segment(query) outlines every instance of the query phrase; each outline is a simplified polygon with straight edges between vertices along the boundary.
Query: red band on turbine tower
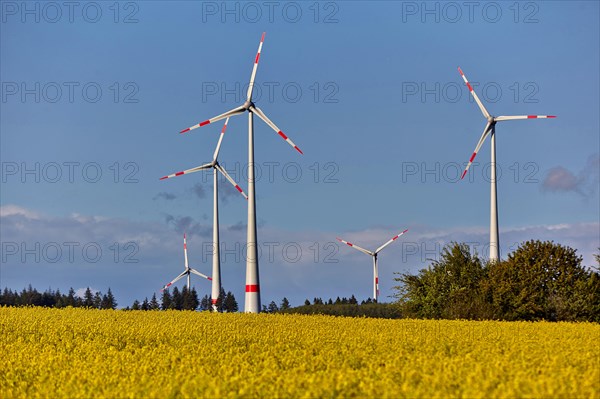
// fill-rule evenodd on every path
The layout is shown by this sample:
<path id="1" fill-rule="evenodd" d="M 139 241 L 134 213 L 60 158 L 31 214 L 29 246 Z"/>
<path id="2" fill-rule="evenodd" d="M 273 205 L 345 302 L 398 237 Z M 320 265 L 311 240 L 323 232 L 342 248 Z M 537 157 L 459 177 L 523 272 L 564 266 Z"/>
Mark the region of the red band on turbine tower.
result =
<path id="1" fill-rule="evenodd" d="M 246 285 L 246 292 L 260 292 L 259 285 L 257 284 L 254 284 L 250 285 Z"/>

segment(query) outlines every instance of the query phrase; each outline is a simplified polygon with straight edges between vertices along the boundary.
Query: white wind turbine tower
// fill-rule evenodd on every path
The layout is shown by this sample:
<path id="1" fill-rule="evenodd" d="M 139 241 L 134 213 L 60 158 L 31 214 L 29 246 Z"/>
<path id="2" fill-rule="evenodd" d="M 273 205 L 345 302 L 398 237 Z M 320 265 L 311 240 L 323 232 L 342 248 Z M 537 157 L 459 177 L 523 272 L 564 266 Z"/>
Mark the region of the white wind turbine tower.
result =
<path id="1" fill-rule="evenodd" d="M 529 115 L 507 116 L 494 116 L 489 113 L 480 100 L 467 79 L 460 67 L 458 69 L 469 90 L 487 121 L 485 128 L 465 169 L 461 177 L 463 179 L 488 135 L 491 135 L 491 179 L 490 177 L 491 189 L 490 218 L 490 245 L 489 260 L 494 262 L 499 260 L 499 243 L 498 220 L 497 201 L 496 178 L 496 158 L 495 127 L 496 123 L 501 121 L 525 119 L 533 119 L 554 118 L 557 116 L 549 115 Z"/>
<path id="2" fill-rule="evenodd" d="M 374 251 L 370 251 L 360 247 L 356 245 L 341 239 L 337 237 L 337 240 L 370 256 L 373 258 L 373 268 L 374 272 L 373 287 L 373 296 L 376 303 L 378 301 L 379 293 L 379 288 L 378 259 L 378 253 L 390 244 L 408 231 L 408 229 L 406 229 L 382 245 Z"/>
<path id="3" fill-rule="evenodd" d="M 190 274 L 193 273 L 208 280 L 212 280 L 212 278 L 205 275 L 192 268 L 190 268 L 188 263 L 187 248 L 186 239 L 186 235 L 184 232 L 184 260 L 185 270 L 174 279 L 163 287 L 161 291 L 166 289 L 179 280 L 185 276 L 187 276 L 187 284 L 188 292 L 190 289 Z"/>
<path id="4" fill-rule="evenodd" d="M 253 68 L 247 93 L 247 100 L 241 105 L 220 115 L 204 121 L 181 131 L 180 133 L 184 133 L 189 131 L 232 116 L 248 112 L 248 212 L 247 235 L 246 279 L 245 296 L 245 312 L 260 313 L 260 290 L 257 245 L 257 237 L 255 191 L 254 143 L 253 118 L 255 114 L 284 139 L 289 144 L 295 149 L 302 154 L 302 151 L 293 143 L 291 139 L 278 128 L 252 101 L 253 88 L 262 47 L 264 41 L 265 33 L 263 33 L 260 41 Z"/>
<path id="5" fill-rule="evenodd" d="M 213 255 L 212 282 L 211 299 L 213 310 L 218 310 L 216 305 L 221 289 L 220 276 L 221 278 L 220 262 L 219 220 L 218 201 L 218 171 L 247 199 L 249 198 L 218 162 L 218 156 L 227 126 L 229 118 L 228 117 L 221 131 L 219 140 L 213 155 L 213 161 L 209 163 L 193 168 L 159 178 L 162 180 L 207 169 L 213 169 L 213 243 Z"/>

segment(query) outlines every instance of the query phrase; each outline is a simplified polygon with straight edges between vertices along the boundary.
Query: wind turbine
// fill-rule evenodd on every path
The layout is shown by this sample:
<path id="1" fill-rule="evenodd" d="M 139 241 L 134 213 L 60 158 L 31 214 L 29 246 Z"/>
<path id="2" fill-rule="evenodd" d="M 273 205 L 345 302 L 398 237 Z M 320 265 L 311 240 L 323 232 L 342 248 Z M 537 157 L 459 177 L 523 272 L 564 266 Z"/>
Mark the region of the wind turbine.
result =
<path id="1" fill-rule="evenodd" d="M 512 120 L 527 119 L 535 119 L 554 118 L 557 116 L 549 115 L 530 115 L 508 116 L 494 116 L 489 113 L 480 100 L 467 79 L 460 67 L 458 69 L 469 90 L 487 121 L 485 128 L 465 169 L 461 177 L 463 179 L 488 135 L 491 135 L 491 177 L 490 181 L 491 185 L 490 222 L 490 245 L 489 260 L 494 262 L 499 260 L 499 242 L 498 221 L 497 200 L 496 177 L 496 155 L 495 132 L 495 126 L 497 122 Z"/>
<path id="2" fill-rule="evenodd" d="M 390 244 L 408 231 L 408 228 L 400 233 L 389 240 L 374 251 L 370 251 L 360 247 L 356 245 L 339 238 L 337 240 L 370 256 L 373 258 L 373 268 L 374 272 L 373 289 L 373 294 L 375 302 L 377 302 L 379 295 L 379 288 L 378 267 L 378 263 L 377 259 L 378 257 L 378 253 Z"/>
<path id="3" fill-rule="evenodd" d="M 248 112 L 248 212 L 247 235 L 246 279 L 245 296 L 245 312 L 259 313 L 261 304 L 260 299 L 260 290 L 257 248 L 256 208 L 255 195 L 255 181 L 254 146 L 253 117 L 255 114 L 277 133 L 290 145 L 300 153 L 302 152 L 287 135 L 282 132 L 252 101 L 253 88 L 260 56 L 265 36 L 263 32 L 255 59 L 248 89 L 246 101 L 241 105 L 222 114 L 201 122 L 195 125 L 181 131 L 180 133 L 185 133 L 189 131 L 232 116 Z"/>
<path id="4" fill-rule="evenodd" d="M 211 299 L 213 310 L 217 311 L 217 302 L 221 289 L 220 276 L 221 278 L 220 263 L 219 224 L 218 201 L 218 171 L 247 199 L 249 199 L 238 185 L 218 162 L 218 156 L 227 126 L 229 118 L 227 118 L 221 132 L 217 146 L 214 152 L 212 162 L 193 168 L 159 178 L 162 180 L 207 169 L 213 169 L 213 250 L 212 288 L 211 293 Z"/>
<path id="5" fill-rule="evenodd" d="M 212 280 L 212 278 L 205 275 L 192 268 L 189 267 L 187 253 L 186 235 L 184 232 L 184 258 L 185 270 L 174 279 L 163 287 L 160 291 L 163 291 L 179 280 L 185 276 L 187 276 L 187 284 L 188 292 L 190 289 L 190 274 L 193 273 L 208 280 Z"/>

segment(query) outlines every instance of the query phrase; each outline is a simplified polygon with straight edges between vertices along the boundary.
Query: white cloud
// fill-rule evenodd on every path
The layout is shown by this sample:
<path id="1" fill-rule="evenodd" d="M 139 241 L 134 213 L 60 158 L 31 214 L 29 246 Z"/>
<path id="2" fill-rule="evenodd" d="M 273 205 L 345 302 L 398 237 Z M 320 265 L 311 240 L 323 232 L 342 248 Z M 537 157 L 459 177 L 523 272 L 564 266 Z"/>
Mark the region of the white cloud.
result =
<path id="1" fill-rule="evenodd" d="M 0 217 L 5 217 L 13 215 L 20 215 L 25 217 L 29 219 L 38 219 L 41 217 L 38 213 L 16 205 L 9 204 L 0 206 Z"/>

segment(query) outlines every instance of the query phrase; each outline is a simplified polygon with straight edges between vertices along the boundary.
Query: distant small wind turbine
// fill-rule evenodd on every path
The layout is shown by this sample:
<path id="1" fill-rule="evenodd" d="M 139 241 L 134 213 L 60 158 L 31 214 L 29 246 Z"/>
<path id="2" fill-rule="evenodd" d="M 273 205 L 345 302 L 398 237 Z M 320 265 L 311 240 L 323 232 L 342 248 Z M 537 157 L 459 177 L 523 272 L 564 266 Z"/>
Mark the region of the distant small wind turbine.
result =
<path id="1" fill-rule="evenodd" d="M 378 260 L 377 262 L 378 253 L 390 244 L 408 231 L 408 229 L 406 229 L 382 245 L 374 251 L 370 251 L 360 247 L 356 245 L 341 239 L 342 238 L 337 238 L 337 240 L 370 256 L 373 258 L 373 262 L 374 276 L 373 284 L 374 300 L 377 302 L 379 295 L 379 289 L 378 266 Z"/>
<path id="2" fill-rule="evenodd" d="M 550 115 L 530 115 L 508 116 L 492 116 L 484 106 L 473 89 L 460 67 L 459 66 L 458 70 L 469 90 L 487 121 L 487 123 L 471 157 L 461 177 L 463 179 L 488 135 L 488 133 L 491 137 L 491 177 L 490 181 L 491 185 L 490 222 L 490 246 L 489 261 L 499 261 L 499 242 L 498 221 L 497 200 L 496 177 L 496 158 L 495 127 L 496 123 L 501 121 L 525 119 L 533 119 L 556 118 L 556 116 Z"/>
<path id="3" fill-rule="evenodd" d="M 207 169 L 213 169 L 213 244 L 213 262 L 211 299 L 213 310 L 217 312 L 217 302 L 221 289 L 220 251 L 219 230 L 218 190 L 218 176 L 217 171 L 221 173 L 247 200 L 248 198 L 241 188 L 218 162 L 218 156 L 227 126 L 229 118 L 227 118 L 221 132 L 218 143 L 213 155 L 213 161 L 209 163 L 193 168 L 166 176 L 160 178 L 162 180 Z"/>
<path id="4" fill-rule="evenodd" d="M 174 279 L 163 287 L 160 291 L 163 291 L 179 280 L 185 276 L 187 276 L 187 284 L 188 292 L 190 289 L 190 274 L 193 273 L 208 280 L 212 280 L 212 278 L 205 275 L 192 268 L 190 268 L 188 263 L 187 248 L 186 239 L 186 235 L 184 232 L 184 258 L 185 270 Z"/>

